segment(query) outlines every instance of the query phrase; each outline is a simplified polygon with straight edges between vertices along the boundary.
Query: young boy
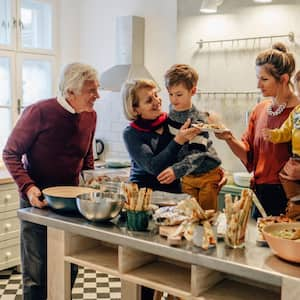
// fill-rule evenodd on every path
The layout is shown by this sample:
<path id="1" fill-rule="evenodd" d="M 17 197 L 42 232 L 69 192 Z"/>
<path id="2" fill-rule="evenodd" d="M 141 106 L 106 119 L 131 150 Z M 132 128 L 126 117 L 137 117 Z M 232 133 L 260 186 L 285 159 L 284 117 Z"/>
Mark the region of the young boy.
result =
<path id="1" fill-rule="evenodd" d="M 265 140 L 269 141 L 273 143 L 279 143 L 292 142 L 292 156 L 280 173 L 279 172 L 280 179 L 287 197 L 290 201 L 288 203 L 286 215 L 292 218 L 300 218 L 300 176 L 295 177 L 288 176 L 285 170 L 287 165 L 295 169 L 300 169 L 300 105 L 297 105 L 290 114 L 287 120 L 282 124 L 280 128 L 272 129 L 264 128 L 262 133 Z"/>
<path id="2" fill-rule="evenodd" d="M 173 179 L 182 177 L 182 191 L 191 195 L 197 199 L 203 209 L 213 209 L 217 210 L 217 199 L 219 191 L 219 183 L 223 176 L 223 171 L 220 167 L 221 161 L 218 157 L 207 132 L 201 131 L 199 135 L 181 148 L 178 154 L 178 162 L 161 172 L 158 177 L 158 181 L 167 175 L 173 175 Z M 208 114 L 203 112 L 198 111 L 192 103 L 192 96 L 196 93 L 198 78 L 198 74 L 191 66 L 183 64 L 175 64 L 166 73 L 164 77 L 166 87 L 169 93 L 170 103 L 170 110 L 168 119 L 170 132 L 175 135 L 178 130 L 187 119 L 191 119 L 191 123 L 207 123 Z"/>

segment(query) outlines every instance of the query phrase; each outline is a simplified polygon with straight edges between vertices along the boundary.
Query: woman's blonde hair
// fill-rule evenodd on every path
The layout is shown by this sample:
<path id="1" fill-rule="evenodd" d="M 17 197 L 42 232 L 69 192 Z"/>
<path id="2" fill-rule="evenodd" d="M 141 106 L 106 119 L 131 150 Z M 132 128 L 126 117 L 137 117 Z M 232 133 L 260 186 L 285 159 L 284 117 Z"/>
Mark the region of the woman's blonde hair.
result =
<path id="1" fill-rule="evenodd" d="M 155 82 L 151 80 L 145 79 L 135 79 L 137 80 L 128 81 L 123 84 L 121 91 L 121 95 L 123 104 L 123 108 L 124 112 L 126 118 L 131 121 L 135 120 L 139 117 L 138 116 L 135 109 L 139 106 L 139 100 L 137 94 L 139 90 L 144 89 L 150 89 L 157 88 L 157 86 Z"/>
<path id="2" fill-rule="evenodd" d="M 282 43 L 277 42 L 273 45 L 271 49 L 268 49 L 258 54 L 256 61 L 256 66 L 265 66 L 268 73 L 272 76 L 279 82 L 281 75 L 285 74 L 289 74 L 289 82 L 291 85 L 291 77 L 295 70 L 295 61 L 294 57 L 292 53 L 288 51 L 287 47 Z"/>
<path id="3" fill-rule="evenodd" d="M 70 91 L 74 92 L 76 94 L 80 94 L 85 81 L 89 80 L 94 81 L 99 81 L 99 76 L 97 71 L 91 66 L 87 64 L 77 62 L 75 63 L 70 63 L 64 67 L 61 73 L 59 84 L 59 91 L 61 96 L 67 97 Z"/>

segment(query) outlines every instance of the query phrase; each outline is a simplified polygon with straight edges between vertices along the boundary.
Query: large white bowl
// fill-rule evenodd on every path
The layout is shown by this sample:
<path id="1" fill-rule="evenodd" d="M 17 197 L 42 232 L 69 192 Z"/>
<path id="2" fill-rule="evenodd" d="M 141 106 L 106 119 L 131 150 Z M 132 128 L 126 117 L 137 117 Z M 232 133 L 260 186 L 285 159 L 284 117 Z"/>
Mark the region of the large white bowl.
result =
<path id="1" fill-rule="evenodd" d="M 282 258 L 289 261 L 294 262 L 300 263 L 300 240 L 291 240 L 278 237 L 272 234 L 274 232 L 286 229 L 300 228 L 300 222 L 293 223 L 277 223 L 266 225 L 263 229 L 263 233 L 264 237 L 267 242 L 273 253 Z"/>
<path id="2" fill-rule="evenodd" d="M 244 187 L 249 187 L 252 176 L 250 173 L 246 172 L 234 172 L 233 175 L 233 179 L 235 184 Z"/>

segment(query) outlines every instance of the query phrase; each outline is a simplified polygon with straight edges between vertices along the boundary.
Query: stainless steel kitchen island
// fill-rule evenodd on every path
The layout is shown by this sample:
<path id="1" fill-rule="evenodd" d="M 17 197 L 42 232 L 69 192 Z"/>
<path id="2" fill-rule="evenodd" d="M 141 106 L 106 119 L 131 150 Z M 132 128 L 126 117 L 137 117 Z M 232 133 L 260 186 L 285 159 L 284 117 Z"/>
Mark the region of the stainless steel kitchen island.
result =
<path id="1" fill-rule="evenodd" d="M 93 223 L 89 222 L 79 215 L 66 215 L 58 214 L 49 209 L 26 208 L 18 211 L 18 216 L 23 220 L 47 226 L 48 230 L 48 300 L 70 299 L 70 263 L 76 264 L 120 277 L 122 281 L 122 299 L 129 300 L 140 299 L 140 286 L 142 285 L 169 293 L 184 299 L 241 299 L 246 300 L 249 293 L 249 299 L 270 299 L 294 300 L 299 299 L 300 291 L 300 269 L 299 265 L 288 263 L 278 258 L 272 254 L 268 247 L 256 247 L 254 235 L 249 234 L 245 249 L 228 249 L 223 242 L 218 242 L 217 247 L 204 251 L 183 240 L 181 247 L 170 247 L 164 238 L 160 237 L 154 229 L 147 232 L 132 232 L 117 224 L 111 223 Z M 231 293 L 229 298 L 223 291 Z M 248 231 L 253 233 L 253 227 Z"/>

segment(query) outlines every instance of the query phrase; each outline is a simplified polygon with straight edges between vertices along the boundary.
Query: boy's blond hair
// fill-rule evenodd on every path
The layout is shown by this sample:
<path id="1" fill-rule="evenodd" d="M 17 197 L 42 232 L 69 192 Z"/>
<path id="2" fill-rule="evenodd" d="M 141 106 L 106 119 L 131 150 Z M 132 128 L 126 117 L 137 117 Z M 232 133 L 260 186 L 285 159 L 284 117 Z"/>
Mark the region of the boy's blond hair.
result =
<path id="1" fill-rule="evenodd" d="M 175 86 L 179 84 L 182 84 L 189 90 L 197 86 L 198 79 L 199 77 L 198 73 L 195 69 L 190 66 L 186 64 L 176 64 L 172 66 L 171 67 L 171 68 L 167 70 L 164 76 L 165 84 L 165 85 L 167 89 L 173 86 Z"/>
<path id="2" fill-rule="evenodd" d="M 121 96 L 123 104 L 123 108 L 125 116 L 128 120 L 135 121 L 138 117 L 138 116 L 135 110 L 139 105 L 139 103 L 140 99 L 138 99 L 137 94 L 139 90 L 144 89 L 150 89 L 157 88 L 157 86 L 155 82 L 151 80 L 145 79 L 135 79 L 137 80 L 128 81 L 124 83 L 121 89 Z"/>

